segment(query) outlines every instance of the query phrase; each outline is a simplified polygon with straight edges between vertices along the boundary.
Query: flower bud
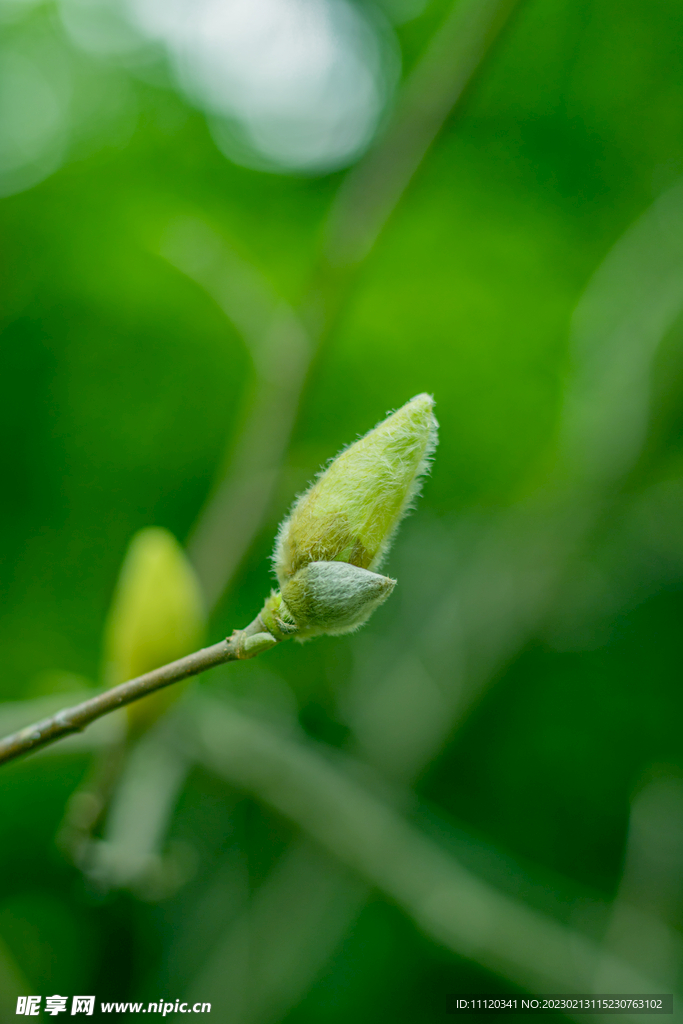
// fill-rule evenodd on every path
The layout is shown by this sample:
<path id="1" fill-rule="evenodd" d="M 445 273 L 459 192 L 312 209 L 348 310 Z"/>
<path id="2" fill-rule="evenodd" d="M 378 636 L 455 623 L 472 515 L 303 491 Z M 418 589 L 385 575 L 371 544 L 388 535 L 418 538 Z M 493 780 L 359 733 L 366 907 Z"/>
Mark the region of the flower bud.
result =
<path id="1" fill-rule="evenodd" d="M 201 645 L 205 628 L 205 616 L 199 585 L 191 566 L 175 537 L 165 529 L 153 527 L 141 530 L 133 537 L 124 559 L 105 629 L 105 681 L 108 686 L 113 686 L 184 656 Z M 137 731 L 142 731 L 154 722 L 181 693 L 177 684 L 133 703 L 127 709 L 130 724 Z"/>
<path id="2" fill-rule="evenodd" d="M 357 441 L 341 452 L 297 501 L 279 531 L 273 560 L 285 608 L 298 628 L 299 638 L 324 633 L 341 634 L 356 628 L 389 596 L 396 582 L 375 573 L 386 554 L 398 526 L 419 489 L 420 477 L 425 473 L 436 444 L 437 423 L 433 415 L 433 398 L 421 393 Z"/>
<path id="3" fill-rule="evenodd" d="M 352 631 L 364 623 L 378 606 L 386 600 L 393 590 L 396 581 L 384 576 L 344 562 L 313 562 L 299 570 L 282 588 L 282 597 L 287 609 L 299 628 L 299 635 L 308 637 L 321 634 L 338 635 Z"/>

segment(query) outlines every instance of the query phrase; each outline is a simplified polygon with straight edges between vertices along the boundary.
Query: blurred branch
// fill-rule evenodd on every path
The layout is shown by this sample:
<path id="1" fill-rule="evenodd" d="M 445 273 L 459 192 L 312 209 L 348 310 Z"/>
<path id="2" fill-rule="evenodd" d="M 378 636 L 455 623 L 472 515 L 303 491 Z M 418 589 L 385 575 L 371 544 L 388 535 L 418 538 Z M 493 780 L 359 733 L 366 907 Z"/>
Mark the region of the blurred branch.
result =
<path id="1" fill-rule="evenodd" d="M 261 525 L 271 502 L 281 463 L 289 442 L 306 373 L 310 364 L 312 345 L 306 331 L 293 309 L 276 295 L 264 275 L 237 257 L 208 225 L 193 219 L 176 223 L 165 240 L 162 252 L 166 259 L 199 284 L 211 295 L 243 338 L 252 357 L 256 376 L 255 388 L 245 422 L 230 460 L 190 533 L 187 546 L 209 607 L 214 607 Z"/>
<path id="2" fill-rule="evenodd" d="M 683 905 L 683 782 L 678 778 L 664 775 L 650 783 L 640 792 L 632 804 L 624 870 L 619 888 L 612 906 L 612 912 L 604 943 L 606 949 L 628 961 L 640 964 L 668 990 L 677 986 L 683 962 L 683 938 L 676 928 Z"/>
<path id="3" fill-rule="evenodd" d="M 8 1024 L 16 1019 L 16 1009 L 18 997 L 33 993 L 33 988 L 23 974 L 1 937 L 0 938 L 0 1024 Z"/>
<path id="4" fill-rule="evenodd" d="M 321 259 L 315 267 L 302 306 L 302 316 L 310 331 L 307 365 L 300 378 L 298 400 L 303 392 L 311 365 L 331 331 L 362 260 L 369 253 L 440 130 L 516 6 L 515 0 L 463 0 L 455 5 L 406 84 L 392 123 L 377 145 L 359 165 L 347 175 L 330 212 Z M 266 404 L 267 387 L 261 384 L 231 467 L 220 482 L 193 531 L 189 549 L 202 579 L 208 578 L 203 562 L 221 559 L 222 567 L 211 576 L 210 598 L 215 601 L 241 557 L 239 547 L 228 535 L 241 538 L 243 551 L 258 530 L 278 478 L 273 469 L 277 457 L 282 460 L 289 438 L 282 429 L 270 435 L 271 455 L 262 449 L 261 462 L 254 457 L 250 435 L 268 422 L 259 411 Z M 230 269 L 237 279 L 244 276 L 232 260 L 226 263 L 221 290 L 203 274 L 203 285 L 219 302 L 229 318 L 240 327 L 246 339 L 253 337 L 255 322 L 253 314 L 245 325 L 243 294 L 225 291 Z M 265 916 L 271 903 L 271 922 L 280 897 L 277 885 L 263 892 L 257 908 L 247 908 L 245 915 Z M 279 985 L 274 977 L 264 1000 L 285 1005 L 292 985 Z M 319 969 L 320 956 L 308 957 L 305 962 L 297 957 L 300 988 L 305 988 L 304 976 Z M 255 991 L 256 1005 L 251 1007 L 251 1020 L 269 1016 Z M 299 887 L 299 898 L 310 906 L 312 891 L 305 883 Z M 252 941 L 265 934 L 272 940 L 272 930 L 256 928 L 252 933 Z M 337 941 L 348 924 L 337 918 Z M 262 959 L 265 949 L 253 949 L 253 958 Z M 240 462 L 250 469 L 240 475 L 236 467 Z M 294 428 L 294 415 L 288 421 L 288 433 Z M 223 543 L 228 554 L 218 555 Z M 259 476 L 260 465 L 266 466 L 266 472 Z M 295 848 L 292 853 L 295 862 L 299 854 Z M 335 945 L 330 934 L 329 949 Z M 313 911 L 309 922 L 317 921 Z M 269 438 L 265 428 L 261 437 Z"/>
<path id="5" fill-rule="evenodd" d="M 339 864 L 304 837 L 292 843 L 237 917 L 226 913 L 227 926 L 186 990 L 188 1001 L 207 1000 L 223 1007 L 224 1024 L 256 1024 L 260 1022 L 280 1020 L 289 1008 L 301 998 L 309 987 L 311 975 L 322 968 L 338 943 L 339 935 L 347 930 L 367 898 L 367 887 L 355 876 L 340 869 Z M 205 921 L 201 921 L 201 931 L 205 932 Z"/>
<path id="6" fill-rule="evenodd" d="M 424 609 L 419 649 L 425 662 L 439 678 L 456 681 L 451 722 L 459 721 L 495 674 L 550 617 L 569 567 L 599 523 L 614 515 L 614 490 L 635 466 L 645 443 L 651 412 L 650 389 L 656 358 L 667 335 L 683 308 L 683 185 L 679 183 L 659 197 L 618 239 L 589 282 L 577 306 L 572 325 L 573 366 L 559 428 L 557 471 L 535 495 L 514 507 L 482 531 L 459 567 L 448 593 L 435 595 L 433 606 Z"/>
<path id="7" fill-rule="evenodd" d="M 576 308 L 572 323 L 573 374 L 567 388 L 560 435 L 561 468 L 575 486 L 587 489 L 614 484 L 630 470 L 640 454 L 647 434 L 650 414 L 652 374 L 658 350 L 683 309 L 683 183 L 679 182 L 658 197 L 621 235 L 591 278 Z"/>
<path id="8" fill-rule="evenodd" d="M 183 221 L 171 229 L 161 254 L 206 290 L 242 335 L 255 361 L 256 382 L 247 417 L 233 454 L 190 533 L 188 549 L 210 607 L 215 606 L 267 514 L 296 420 L 298 406 L 315 359 L 332 331 L 351 284 L 348 268 L 358 266 L 369 252 L 441 128 L 520 0 L 458 0 L 404 87 L 392 121 L 371 152 L 345 178 L 329 216 L 323 252 L 312 271 L 300 314 L 277 296 L 265 277 L 233 253 L 211 228 L 200 222 Z"/>
<path id="9" fill-rule="evenodd" d="M 329 218 L 324 255 L 332 266 L 348 266 L 360 263 L 370 251 L 442 127 L 510 17 L 519 0 L 458 0 L 433 38 L 402 91 L 392 121 L 373 149 L 346 177 L 340 188 Z"/>
<path id="10" fill-rule="evenodd" d="M 653 982 L 616 957 L 600 957 L 599 947 L 585 936 L 503 894 L 470 873 L 391 808 L 309 746 L 291 740 L 268 727 L 219 703 L 203 698 L 196 703 L 196 732 L 191 741 L 191 753 L 230 783 L 248 791 L 291 820 L 332 855 L 403 908 L 426 934 L 459 955 L 467 957 L 531 990 L 592 991 L 594 970 L 599 962 L 614 991 L 656 992 Z"/>
<path id="11" fill-rule="evenodd" d="M 231 637 L 110 689 L 73 707 L 62 710 L 1 740 L 0 745 L 0 764 L 8 762 L 81 730 L 97 719 L 165 687 L 227 662 L 250 658 L 280 642 L 268 631 L 259 614 L 246 629 L 233 632 Z"/>
<path id="12" fill-rule="evenodd" d="M 367 254 L 393 211 L 436 135 L 515 6 L 514 0 L 459 0 L 406 85 L 393 123 L 366 160 L 349 174 L 332 210 L 321 264 L 314 270 L 304 308 L 309 331 L 295 311 L 277 296 L 266 279 L 242 260 L 207 226 L 194 220 L 176 223 L 166 238 L 161 254 L 209 293 L 244 338 L 254 363 L 256 382 L 246 421 L 227 466 L 191 532 L 187 546 L 210 607 L 215 605 L 267 514 L 295 422 L 297 409 L 313 359 L 331 330 L 349 287 L 350 276 L 335 272 L 340 265 L 358 264 Z M 334 299 L 327 308 L 333 315 L 316 323 L 316 292 L 321 270 L 332 267 Z"/>
<path id="13" fill-rule="evenodd" d="M 160 853 L 178 795 L 186 779 L 188 767 L 185 760 L 165 741 L 162 724 L 143 736 L 129 752 L 108 808 L 102 839 L 93 840 L 89 834 L 80 844 L 78 835 L 69 845 L 78 866 L 103 891 L 113 888 L 127 888 L 145 900 L 155 900 L 167 897 L 185 881 L 188 873 L 187 867 L 177 849 L 165 854 Z M 67 845 L 69 837 L 64 837 L 63 844 Z"/>
<path id="14" fill-rule="evenodd" d="M 575 580 L 577 559 L 600 524 L 608 521 L 610 537 L 614 535 L 615 505 L 614 488 L 636 464 L 645 441 L 650 412 L 650 384 L 657 354 L 683 306 L 683 186 L 679 182 L 656 200 L 616 241 L 588 284 L 574 314 L 572 333 L 573 365 L 558 436 L 558 469 L 535 494 L 488 521 L 463 526 L 460 542 L 452 552 L 448 584 L 405 606 L 404 617 L 377 655 L 366 649 L 347 703 L 347 719 L 361 742 L 364 754 L 396 778 L 396 767 L 405 763 L 406 742 L 419 749 L 412 775 L 435 756 L 449 732 L 460 722 L 493 679 L 531 637 L 548 626 L 570 573 Z M 674 501 L 671 510 L 672 533 L 676 534 L 680 507 Z M 389 752 L 388 725 L 394 725 L 398 737 Z M 664 543 L 664 522 L 660 515 L 656 528 L 659 543 Z"/>
<path id="15" fill-rule="evenodd" d="M 465 558 L 448 593 L 434 595 L 434 607 L 426 605 L 421 612 L 426 625 L 418 634 L 417 652 L 406 651 L 397 635 L 381 653 L 379 666 L 364 658 L 359 673 L 374 680 L 372 687 L 360 686 L 355 698 L 351 724 L 359 730 L 364 753 L 391 776 L 405 781 L 406 726 L 415 758 L 407 773 L 410 778 L 438 751 L 444 739 L 492 677 L 548 615 L 566 568 L 604 508 L 602 500 L 580 476 L 569 489 L 553 480 L 550 488 L 464 539 Z M 595 407 L 602 419 L 574 450 L 591 457 L 606 436 L 619 438 L 623 415 L 611 382 L 629 377 L 629 396 L 638 386 L 646 397 L 650 365 L 661 340 L 681 307 L 679 233 L 670 229 L 682 212 L 679 186 L 660 198 L 619 241 L 591 282 L 574 321 L 575 376 L 564 418 L 562 442 L 586 429 L 584 409 Z M 625 473 L 638 455 L 642 434 L 619 467 Z M 396 735 L 392 748 L 387 747 L 386 722 L 393 721 Z M 420 620 L 420 609 L 409 608 L 407 614 L 413 624 Z M 594 363 L 597 357 L 600 373 L 589 372 L 583 361 Z M 640 313 L 634 317 L 631 308 L 637 293 Z M 405 706 L 405 721 L 394 721 Z M 412 647 L 416 630 L 408 630 Z M 432 704 L 425 712 L 425 695 Z M 645 295 L 638 282 L 646 281 Z M 624 314 L 624 301 L 631 312 Z"/>

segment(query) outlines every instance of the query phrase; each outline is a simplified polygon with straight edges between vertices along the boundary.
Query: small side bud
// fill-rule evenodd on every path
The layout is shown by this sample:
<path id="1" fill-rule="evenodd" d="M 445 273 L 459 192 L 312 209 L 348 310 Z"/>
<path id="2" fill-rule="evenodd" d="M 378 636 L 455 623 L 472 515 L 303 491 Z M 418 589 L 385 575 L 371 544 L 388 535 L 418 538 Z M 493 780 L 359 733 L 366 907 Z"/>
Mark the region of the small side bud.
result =
<path id="1" fill-rule="evenodd" d="M 245 638 L 242 644 L 241 652 L 239 656 L 243 659 L 252 658 L 274 646 L 278 641 L 268 632 L 260 632 Z"/>
<path id="2" fill-rule="evenodd" d="M 105 683 L 114 686 L 188 654 L 201 645 L 205 630 L 205 615 L 199 585 L 193 570 L 179 543 L 169 531 L 155 527 L 141 530 L 133 538 L 126 553 L 105 628 Z M 130 725 L 137 731 L 142 731 L 154 722 L 179 695 L 181 691 L 177 684 L 131 704 L 127 709 Z"/>
<path id="3" fill-rule="evenodd" d="M 311 562 L 300 570 L 286 584 L 282 591 L 282 603 L 298 626 L 297 639 L 306 639 L 319 634 L 339 635 L 353 631 L 365 622 L 376 608 L 386 600 L 394 589 L 395 580 L 344 562 Z"/>

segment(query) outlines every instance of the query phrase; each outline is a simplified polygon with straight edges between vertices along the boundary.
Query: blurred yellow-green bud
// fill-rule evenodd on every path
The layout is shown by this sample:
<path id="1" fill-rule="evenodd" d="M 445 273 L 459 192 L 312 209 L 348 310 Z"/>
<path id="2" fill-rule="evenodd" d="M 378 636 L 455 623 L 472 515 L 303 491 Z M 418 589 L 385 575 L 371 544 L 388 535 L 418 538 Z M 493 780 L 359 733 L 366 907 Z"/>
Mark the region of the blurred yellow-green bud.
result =
<path id="1" fill-rule="evenodd" d="M 154 527 L 141 530 L 133 537 L 124 559 L 105 629 L 105 683 L 114 686 L 181 657 L 201 646 L 205 629 L 205 615 L 199 585 L 193 570 L 177 540 L 165 529 Z M 130 704 L 127 710 L 131 728 L 136 732 L 142 731 L 154 722 L 181 693 L 177 684 Z"/>
<path id="2" fill-rule="evenodd" d="M 356 628 L 389 596 L 396 582 L 376 573 L 399 525 L 419 489 L 420 478 L 426 471 L 437 440 L 437 424 L 433 414 L 433 398 L 421 393 L 360 439 L 340 453 L 297 501 L 279 531 L 273 559 L 284 603 L 283 614 L 289 613 L 301 639 L 321 633 L 341 634 Z"/>

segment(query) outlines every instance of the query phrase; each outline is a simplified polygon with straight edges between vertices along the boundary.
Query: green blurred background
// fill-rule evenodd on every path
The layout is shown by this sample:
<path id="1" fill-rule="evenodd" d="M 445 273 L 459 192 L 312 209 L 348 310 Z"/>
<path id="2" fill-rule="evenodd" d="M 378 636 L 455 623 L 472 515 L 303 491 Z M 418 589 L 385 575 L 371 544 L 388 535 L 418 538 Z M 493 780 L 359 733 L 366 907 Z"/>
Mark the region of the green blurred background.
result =
<path id="1" fill-rule="evenodd" d="M 448 994 L 541 991 L 679 991 L 683 962 L 683 748 L 680 677 L 683 601 L 683 10 L 680 0 L 557 0 L 348 3 L 185 3 L 0 0 L 2 579 L 0 724 L 6 733 L 102 682 L 104 626 L 127 545 L 140 528 L 161 525 L 186 544 L 207 594 L 211 643 L 252 619 L 272 583 L 268 561 L 275 532 L 293 497 L 335 451 L 421 390 L 435 394 L 441 434 L 432 474 L 387 563 L 398 590 L 358 635 L 282 646 L 254 662 L 216 669 L 196 683 L 119 771 L 119 815 L 100 818 L 77 856 L 63 824 L 120 738 L 115 725 L 3 768 L 0 779 L 0 1011 L 13 1020 L 17 994 L 95 994 L 102 1000 L 208 999 L 219 1022 L 445 1021 Z M 372 844 L 373 815 L 327 820 L 311 794 L 328 784 L 351 787 L 358 809 L 367 795 L 409 830 L 414 847 L 402 866 Z M 179 738 L 204 698 L 226 709 L 226 750 L 242 729 L 244 758 L 221 766 Z M 398 172 L 399 186 L 371 246 L 344 254 L 344 224 L 370 225 Z M 302 757 L 300 777 L 259 775 L 258 736 L 272 737 L 283 759 Z M 405 115 L 405 95 L 440 108 L 431 146 Z M 450 66 L 465 67 L 465 91 L 443 83 Z M 416 173 L 400 175 L 403 152 L 415 153 Z M 146 849 L 139 825 L 156 817 Z M 104 835 L 109 859 L 92 858 Z M 220 530 L 233 539 L 224 560 Z"/>

